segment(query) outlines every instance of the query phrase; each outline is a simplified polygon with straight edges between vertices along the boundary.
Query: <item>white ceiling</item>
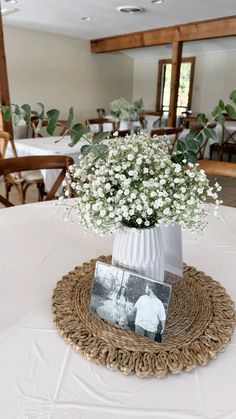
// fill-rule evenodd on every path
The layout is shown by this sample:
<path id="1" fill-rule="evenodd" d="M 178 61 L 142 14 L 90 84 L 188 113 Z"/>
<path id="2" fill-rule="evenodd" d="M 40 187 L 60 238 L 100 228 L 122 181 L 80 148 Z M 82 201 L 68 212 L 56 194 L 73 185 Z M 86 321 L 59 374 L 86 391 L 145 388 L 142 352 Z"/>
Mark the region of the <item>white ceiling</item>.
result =
<path id="1" fill-rule="evenodd" d="M 164 0 L 164 3 L 160 5 L 151 3 L 151 0 L 39 0 L 18 0 L 17 7 L 17 11 L 3 17 L 3 23 L 26 28 L 78 37 L 90 40 L 108 36 L 137 31 L 202 20 L 234 15 L 236 14 L 236 0 Z M 118 12 L 116 8 L 125 5 L 145 7 L 145 13 L 130 15 Z M 92 21 L 84 21 L 80 19 L 86 16 L 92 17 Z M 4 9 L 8 4 L 5 0 L 0 0 Z"/>

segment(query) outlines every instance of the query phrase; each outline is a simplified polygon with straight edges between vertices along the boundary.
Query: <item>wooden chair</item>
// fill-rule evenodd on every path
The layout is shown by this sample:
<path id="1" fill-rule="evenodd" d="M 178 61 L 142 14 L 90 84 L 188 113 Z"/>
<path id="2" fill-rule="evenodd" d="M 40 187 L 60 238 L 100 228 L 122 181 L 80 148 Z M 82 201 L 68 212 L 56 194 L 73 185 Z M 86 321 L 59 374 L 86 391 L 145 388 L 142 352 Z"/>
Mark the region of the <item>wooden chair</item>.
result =
<path id="1" fill-rule="evenodd" d="M 42 138 L 49 135 L 46 130 L 46 129 L 48 125 L 48 120 L 43 120 L 42 123 L 42 131 L 40 132 L 37 130 L 39 122 L 39 118 L 36 115 L 31 118 L 31 122 L 30 126 L 32 130 L 32 137 L 35 138 L 39 137 Z M 66 124 L 67 123 L 66 120 L 58 120 L 55 131 L 53 135 L 56 136 L 62 136 L 66 133 L 67 129 Z"/>
<path id="2" fill-rule="evenodd" d="M 93 119 L 87 119 L 85 122 L 86 125 L 90 131 L 94 134 L 102 132 L 112 132 L 116 130 L 115 122 L 107 118 L 95 118 Z M 107 123 L 109 127 L 110 125 L 110 128 L 106 129 L 106 125 Z"/>
<path id="3" fill-rule="evenodd" d="M 151 130 L 151 137 L 156 136 L 162 136 L 167 135 L 165 136 L 170 136 L 172 140 L 172 145 L 174 145 L 180 134 L 183 130 L 183 128 L 179 128 L 165 127 L 167 128 L 163 128 L 155 129 Z"/>
<path id="4" fill-rule="evenodd" d="M 15 148 L 14 143 L 15 142 L 11 141 L 11 136 L 8 132 L 4 131 L 0 131 L 0 159 L 4 158 L 5 156 L 8 144 L 9 143 L 11 143 L 13 155 L 16 156 L 16 152 Z"/>
<path id="5" fill-rule="evenodd" d="M 145 128 L 150 130 L 152 129 L 154 124 L 158 124 L 158 127 L 161 127 L 161 124 L 163 115 L 163 111 L 159 110 L 161 111 L 145 111 L 141 112 L 140 119 L 140 121 L 142 129 L 146 129 Z M 150 124 L 148 120 L 149 118 L 147 117 L 151 117 Z"/>
<path id="6" fill-rule="evenodd" d="M 25 195 L 28 188 L 31 184 L 36 184 L 38 189 L 39 194 L 38 198 L 40 202 L 43 198 L 44 190 L 44 180 L 42 175 L 39 170 L 32 170 L 26 173 L 22 173 L 18 172 L 10 175 L 4 178 L 4 182 L 6 199 L 9 199 L 9 194 L 13 186 L 15 188 L 19 196 L 21 204 L 24 204 L 25 200 Z M 6 151 L 9 144 L 10 144 L 13 156 L 17 159 L 17 152 L 15 146 L 14 141 L 10 135 L 10 134 L 4 131 L 0 131 L 0 160 L 5 158 Z M 21 186 L 22 180 L 24 180 L 24 194 L 23 194 Z"/>
<path id="7" fill-rule="evenodd" d="M 65 177 L 68 167 L 74 163 L 74 161 L 71 157 L 65 156 L 57 156 L 53 155 L 51 156 L 31 156 L 3 159 L 0 160 L 0 176 L 4 176 L 5 179 L 17 172 L 21 173 L 25 173 L 36 170 L 49 169 L 62 169 L 50 190 L 46 195 L 45 200 L 55 199 L 55 195 Z M 24 177 L 17 179 L 19 191 L 21 190 L 23 204 L 25 201 L 25 194 L 28 187 L 29 183 Z M 7 207 L 14 206 L 8 199 L 0 195 L 0 201 L 3 205 Z"/>
<path id="8" fill-rule="evenodd" d="M 208 175 L 225 176 L 227 177 L 236 178 L 236 163 L 224 162 L 220 161 L 204 160 L 200 160 L 198 161 L 199 165 L 199 168 L 204 170 Z"/>
<path id="9" fill-rule="evenodd" d="M 231 118 L 227 116 L 225 116 L 225 123 L 221 124 L 222 130 L 222 134 L 220 143 L 215 143 L 211 145 L 210 150 L 210 159 L 212 159 L 214 151 L 215 152 L 217 153 L 217 157 L 221 161 L 223 161 L 223 155 L 224 153 L 228 154 L 228 161 L 231 162 L 232 158 L 233 155 L 236 154 L 236 120 Z M 227 127 L 227 123 L 231 123 L 235 123 L 235 130 L 233 127 L 230 131 L 228 125 Z"/>
<path id="10" fill-rule="evenodd" d="M 201 114 L 194 114 L 186 116 L 181 116 L 180 119 L 180 126 L 186 129 L 193 129 L 193 126 L 197 124 L 197 122 L 198 116 Z M 207 123 L 207 118 L 206 121 Z"/>

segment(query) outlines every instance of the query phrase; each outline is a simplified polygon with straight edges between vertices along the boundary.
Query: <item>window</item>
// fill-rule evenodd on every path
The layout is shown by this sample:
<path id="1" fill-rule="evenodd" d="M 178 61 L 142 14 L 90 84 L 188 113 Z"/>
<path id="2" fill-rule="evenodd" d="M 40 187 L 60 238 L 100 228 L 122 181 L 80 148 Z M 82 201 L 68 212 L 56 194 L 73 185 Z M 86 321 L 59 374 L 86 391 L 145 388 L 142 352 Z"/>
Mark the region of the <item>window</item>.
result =
<path id="1" fill-rule="evenodd" d="M 177 111 L 178 116 L 183 112 L 191 108 L 192 96 L 193 82 L 195 62 L 195 57 L 190 57 L 186 58 L 182 58 L 181 66 L 180 71 L 180 80 L 178 96 Z M 170 91 L 171 81 L 171 72 L 172 66 L 171 59 L 164 60 L 159 60 L 158 76 L 157 93 L 156 110 L 163 110 L 164 114 L 168 114 L 169 112 Z"/>

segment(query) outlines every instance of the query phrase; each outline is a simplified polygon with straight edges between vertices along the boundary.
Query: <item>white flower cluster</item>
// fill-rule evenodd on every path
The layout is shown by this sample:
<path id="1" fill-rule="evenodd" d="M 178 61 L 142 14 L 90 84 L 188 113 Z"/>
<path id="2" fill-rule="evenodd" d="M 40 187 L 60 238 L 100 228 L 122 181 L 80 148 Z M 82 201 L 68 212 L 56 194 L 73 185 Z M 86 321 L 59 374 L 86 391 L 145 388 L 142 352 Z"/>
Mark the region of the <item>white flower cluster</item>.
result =
<path id="1" fill-rule="evenodd" d="M 204 228 L 206 221 L 206 211 L 203 204 L 210 199 L 217 205 L 220 203 L 217 192 L 222 188 L 217 184 L 210 186 L 204 170 L 198 170 L 197 165 L 189 164 L 184 167 L 172 161 L 168 142 L 161 140 L 157 137 L 152 138 L 144 133 L 130 135 L 123 138 L 108 139 L 101 142 L 109 147 L 107 153 L 103 158 L 96 159 L 92 153 L 81 157 L 78 165 L 70 166 L 68 176 L 70 184 L 77 197 L 76 208 L 79 221 L 85 228 L 103 234 L 113 231 L 121 222 L 128 226 L 138 228 L 145 228 L 162 222 L 167 223 L 177 223 L 190 230 L 200 230 Z"/>
<path id="2" fill-rule="evenodd" d="M 114 121 L 129 120 L 134 120 L 138 119 L 139 115 L 139 113 L 138 109 L 123 98 L 121 98 L 111 102 L 110 107 L 110 118 L 114 120 Z"/>

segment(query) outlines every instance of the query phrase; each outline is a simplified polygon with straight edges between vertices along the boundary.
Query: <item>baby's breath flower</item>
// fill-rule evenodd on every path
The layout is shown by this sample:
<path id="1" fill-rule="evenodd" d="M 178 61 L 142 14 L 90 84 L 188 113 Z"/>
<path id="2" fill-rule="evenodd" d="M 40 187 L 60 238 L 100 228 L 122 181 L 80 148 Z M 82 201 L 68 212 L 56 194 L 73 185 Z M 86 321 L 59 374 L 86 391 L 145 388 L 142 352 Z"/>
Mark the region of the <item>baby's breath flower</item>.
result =
<path id="1" fill-rule="evenodd" d="M 118 137 L 104 140 L 101 144 L 105 144 L 108 148 L 107 154 L 100 159 L 96 159 L 92 152 L 84 156 L 80 156 L 78 165 L 71 165 L 67 174 L 67 179 L 77 198 L 75 206 L 79 221 L 85 230 L 90 229 L 102 235 L 113 232 L 118 225 L 123 222 L 127 225 L 137 228 L 146 228 L 152 225 L 158 225 L 162 222 L 166 224 L 177 223 L 193 231 L 204 229 L 206 216 L 205 202 L 209 201 L 215 202 L 215 212 L 222 201 L 217 197 L 221 187 L 217 182 L 211 187 L 204 170 L 199 170 L 199 166 L 185 163 L 185 167 L 173 162 L 169 153 L 169 146 L 167 141 L 162 141 L 158 137 L 152 138 L 147 134 L 141 133 L 137 135 L 131 135 L 124 138 Z M 65 195 L 68 196 L 68 190 L 66 189 Z M 66 182 L 62 185 L 66 188 Z"/>

